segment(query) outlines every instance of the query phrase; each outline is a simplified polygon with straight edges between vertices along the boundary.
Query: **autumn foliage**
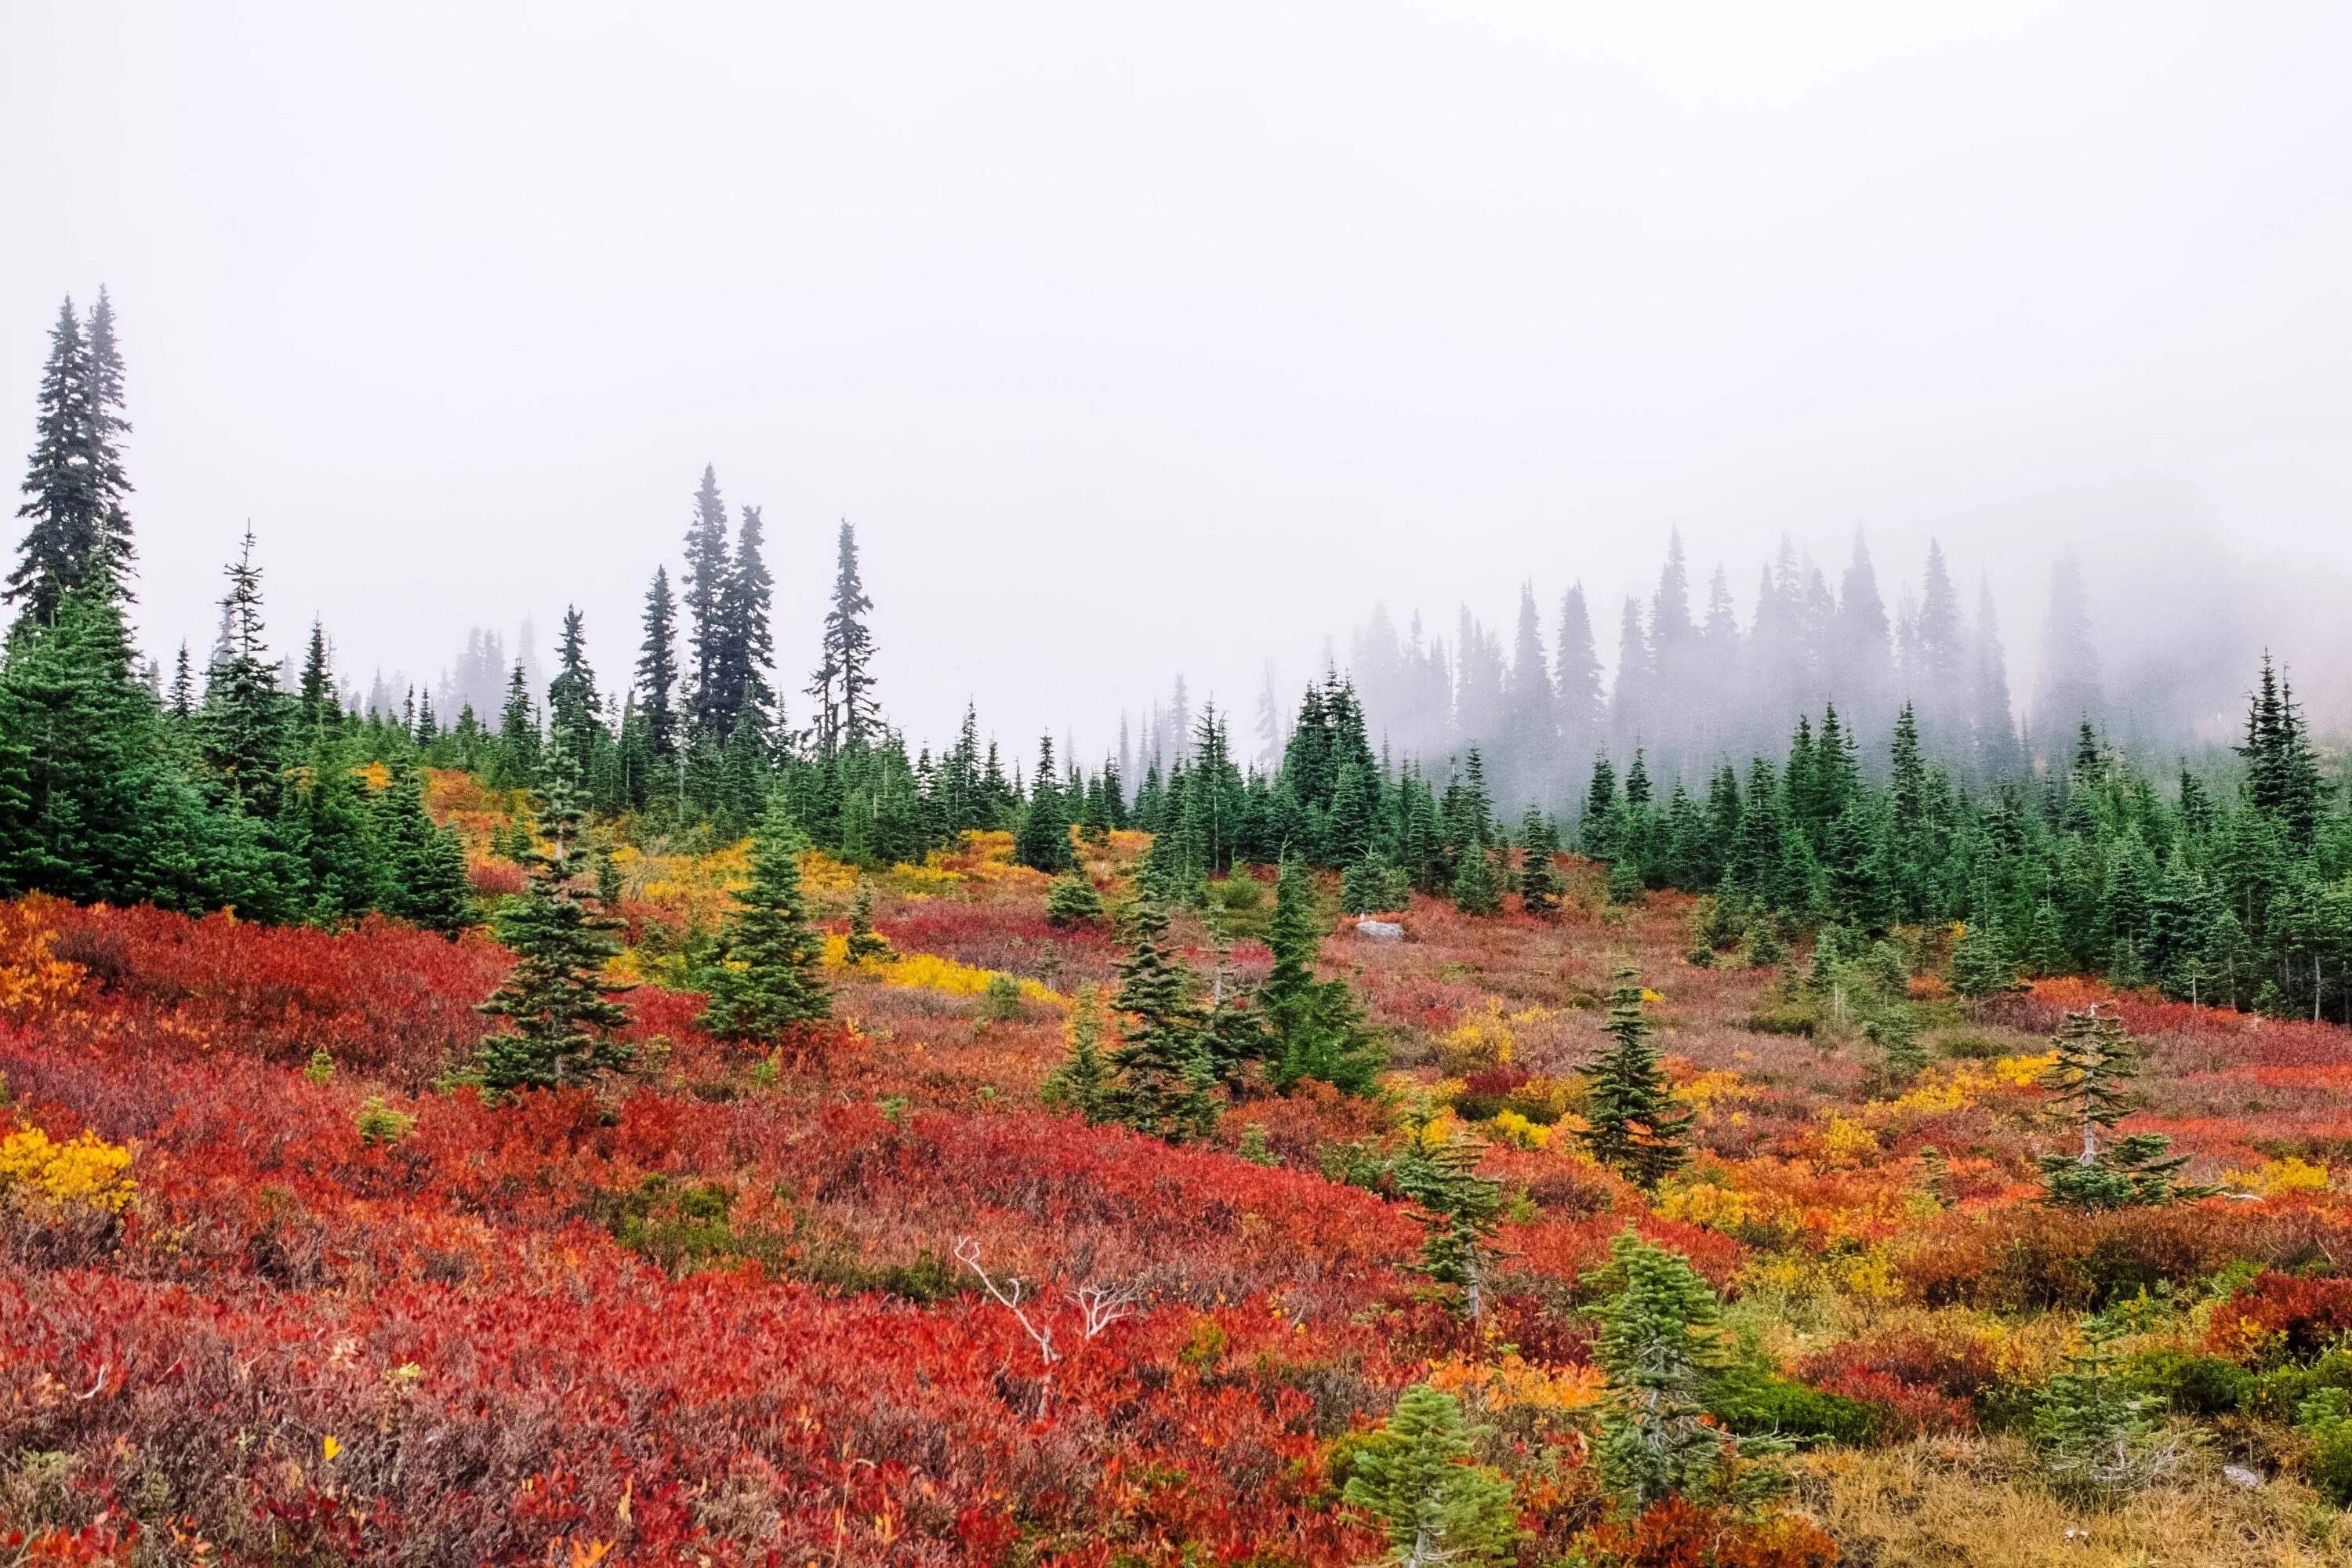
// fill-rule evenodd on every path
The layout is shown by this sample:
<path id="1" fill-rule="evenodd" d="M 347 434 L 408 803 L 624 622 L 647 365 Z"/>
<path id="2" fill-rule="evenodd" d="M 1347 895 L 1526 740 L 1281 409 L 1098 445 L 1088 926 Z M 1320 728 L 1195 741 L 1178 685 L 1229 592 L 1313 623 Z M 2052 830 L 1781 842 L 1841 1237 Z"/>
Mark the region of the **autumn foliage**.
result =
<path id="1" fill-rule="evenodd" d="M 2141 1121 L 2259 1193 L 2140 1213 L 2077 1215 L 2038 1201 L 2034 1010 L 2080 1000 L 2044 986 L 1946 1026 L 1956 1045 L 1913 1084 L 1887 1087 L 1841 1047 L 1745 1029 L 1769 975 L 1680 964 L 1686 906 L 1666 894 L 1626 918 L 1578 882 L 1553 920 L 1416 905 L 1407 942 L 1326 945 L 1391 1037 L 1393 1070 L 1381 1098 L 1244 1092 L 1209 1142 L 1181 1148 L 1043 1110 L 1036 1092 L 1062 1052 L 1068 993 L 1108 974 L 1113 939 L 1044 921 L 1045 884 L 982 846 L 881 879 L 875 914 L 898 963 L 826 963 L 839 1022 L 788 1048 L 717 1043 L 697 1029 L 701 997 L 649 983 L 630 994 L 636 1070 L 599 1088 L 489 1102 L 458 1079 L 509 960 L 486 935 L 453 942 L 375 921 L 339 932 L 29 900 L 0 908 L 0 1493 L 34 1528 L 0 1540 L 0 1562 L 192 1562 L 1360 1563 L 1381 1547 L 1339 1497 L 1350 1455 L 1411 1384 L 1427 1380 L 1462 1398 L 1521 1511 L 1522 1561 L 1806 1568 L 1836 1561 L 1835 1517 L 1675 1500 L 1627 1517 L 1605 1495 L 1589 1457 L 1602 1388 L 1582 1285 L 1626 1226 L 1684 1254 L 1728 1300 L 1749 1377 L 1792 1422 L 1838 1411 L 1837 1441 L 1926 1442 L 1999 1428 L 2053 1364 L 2073 1314 L 2238 1278 L 2175 1342 L 2258 1367 L 2312 1355 L 2352 1327 L 2352 1298 L 2329 1260 L 2352 1254 L 2325 1177 L 2352 1070 L 2341 1031 L 2189 1016 L 2126 999 L 2158 1067 Z M 1580 1068 L 1600 1041 L 1597 1002 L 1629 955 L 1654 988 L 1658 1042 L 1697 1158 L 1648 1194 L 1577 1152 Z M 1421 1233 L 1388 1170 L 1403 1104 L 1419 1099 L 1444 1129 L 1478 1138 L 1505 1197 L 1491 1312 L 1470 1324 L 1413 1268 Z M 633 874 L 630 935 L 685 930 L 730 870 L 677 864 Z M 816 876 L 817 915 L 837 934 L 853 889 Z M 1016 1008 L 990 1007 L 995 975 L 1018 982 Z"/>

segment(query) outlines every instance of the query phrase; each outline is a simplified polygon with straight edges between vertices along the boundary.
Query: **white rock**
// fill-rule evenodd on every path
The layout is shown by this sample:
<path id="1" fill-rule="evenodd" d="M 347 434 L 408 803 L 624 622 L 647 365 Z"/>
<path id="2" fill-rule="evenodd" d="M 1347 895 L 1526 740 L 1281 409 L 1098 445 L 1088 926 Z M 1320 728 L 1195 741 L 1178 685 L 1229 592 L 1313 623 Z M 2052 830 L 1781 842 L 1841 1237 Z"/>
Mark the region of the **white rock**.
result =
<path id="1" fill-rule="evenodd" d="M 2245 1467 L 2235 1465 L 2225 1465 L 2221 1470 L 2223 1478 L 2242 1489 L 2253 1489 L 2262 1488 L 2265 1483 L 2263 1477 L 2258 1472 Z"/>
<path id="2" fill-rule="evenodd" d="M 1401 922 L 1380 921 L 1369 919 L 1360 919 L 1355 928 L 1360 935 L 1382 940 L 1401 940 L 1403 934 L 1403 928 Z"/>

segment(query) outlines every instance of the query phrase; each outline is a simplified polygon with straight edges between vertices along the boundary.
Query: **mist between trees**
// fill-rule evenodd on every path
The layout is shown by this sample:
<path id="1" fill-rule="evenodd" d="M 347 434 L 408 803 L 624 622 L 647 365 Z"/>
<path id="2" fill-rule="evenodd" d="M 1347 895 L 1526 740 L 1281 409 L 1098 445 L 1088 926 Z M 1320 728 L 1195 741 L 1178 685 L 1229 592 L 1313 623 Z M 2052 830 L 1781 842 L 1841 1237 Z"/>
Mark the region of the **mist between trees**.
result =
<path id="1" fill-rule="evenodd" d="M 1437 759 L 1478 743 L 1498 801 L 1573 807 L 1597 752 L 1624 767 L 1638 748 L 1652 779 L 1698 783 L 1723 763 L 1783 755 L 1794 716 L 1835 705 L 1853 734 L 1885 736 L 1905 703 L 1912 705 L 1924 750 L 1963 779 L 1988 782 L 2071 757 L 2082 721 L 2105 731 L 2111 718 L 2082 568 L 2071 555 L 2054 565 L 2039 636 L 2039 676 L 2026 702 L 2012 692 L 2004 637 L 1990 587 L 1979 582 L 1968 608 L 1939 543 L 1930 543 L 1918 581 L 1886 593 L 1860 532 L 1836 584 L 1784 538 L 1741 612 L 1727 571 L 1717 567 L 1699 590 L 1675 535 L 1650 600 L 1596 606 L 1576 584 L 1548 605 L 1526 586 L 1508 638 L 1462 611 L 1450 643 L 1412 620 L 1401 630 L 1383 606 L 1353 636 L 1351 667 L 1373 730 L 1398 753 Z M 2135 742 L 2192 743 L 2192 727 L 2179 710 L 2145 716 L 2135 700 L 2129 719 Z"/>

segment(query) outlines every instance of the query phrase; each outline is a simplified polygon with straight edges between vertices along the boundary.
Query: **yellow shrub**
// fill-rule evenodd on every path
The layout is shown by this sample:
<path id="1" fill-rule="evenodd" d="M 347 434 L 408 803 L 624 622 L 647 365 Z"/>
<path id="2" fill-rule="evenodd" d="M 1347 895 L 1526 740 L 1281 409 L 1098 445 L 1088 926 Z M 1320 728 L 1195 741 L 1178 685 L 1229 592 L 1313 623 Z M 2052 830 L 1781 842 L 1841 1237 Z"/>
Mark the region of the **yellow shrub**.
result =
<path id="1" fill-rule="evenodd" d="M 1674 1099 L 1695 1109 L 1706 1109 L 1718 1100 L 1746 1099 L 1750 1092 L 1738 1072 L 1727 1070 L 1703 1071 L 1689 1081 L 1675 1086 L 1671 1092 Z"/>
<path id="2" fill-rule="evenodd" d="M 2002 1058 L 1994 1064 L 1994 1073 L 1999 1079 L 2016 1087 L 2031 1087 L 2038 1083 L 2055 1059 L 2055 1053 L 2045 1053 L 2040 1055 Z"/>
<path id="3" fill-rule="evenodd" d="M 1515 1036 L 1499 1000 L 1489 996 L 1483 1011 L 1466 1016 L 1436 1042 L 1440 1066 L 1451 1077 L 1507 1065 L 1511 1060 L 1516 1043 Z"/>
<path id="4" fill-rule="evenodd" d="M 1882 1248 L 1873 1248 L 1863 1256 L 1846 1260 L 1841 1273 L 1839 1283 L 1849 1295 L 1877 1300 L 1890 1300 L 1900 1295 L 1902 1287 L 1895 1277 L 1892 1263 Z"/>
<path id="5" fill-rule="evenodd" d="M 815 892 L 838 892 L 850 890 L 856 887 L 860 877 L 856 867 L 835 859 L 820 850 L 809 849 L 801 856 L 801 877 L 803 887 Z"/>
<path id="6" fill-rule="evenodd" d="M 2294 1193 L 2326 1191 L 2330 1181 L 2327 1166 L 2308 1163 L 2298 1157 L 2289 1156 L 2284 1159 L 2267 1161 L 2256 1170 L 2225 1172 L 2222 1181 L 2230 1186 L 2268 1197 Z"/>
<path id="7" fill-rule="evenodd" d="M 1586 1099 L 1586 1087 L 1581 1078 L 1565 1079 L 1538 1075 L 1508 1093 L 1505 1102 L 1508 1109 L 1518 1112 L 1530 1121 L 1548 1125 L 1559 1121 L 1570 1113 L 1582 1109 Z"/>
<path id="8" fill-rule="evenodd" d="M 132 1158 L 130 1150 L 108 1143 L 87 1132 L 65 1143 L 55 1142 L 39 1127 L 27 1127 L 0 1141 L 0 1194 L 15 1205 L 31 1204 L 119 1214 L 135 1193 L 137 1185 L 123 1175 Z"/>
<path id="9" fill-rule="evenodd" d="M 859 973 L 876 976 L 887 985 L 932 990 L 952 994 L 977 995 L 983 994 L 999 972 L 964 964 L 932 953 L 902 953 L 887 965 L 860 967 Z M 829 968 L 848 969 L 846 937 L 843 932 L 827 935 L 823 961 Z M 1060 1001 L 1058 994 L 1033 978 L 1018 981 L 1024 999 L 1048 1003 Z"/>
<path id="10" fill-rule="evenodd" d="M 1821 1160 L 1826 1165 L 1852 1164 L 1879 1151 L 1877 1135 L 1861 1120 L 1833 1113 L 1819 1136 L 1818 1150 Z"/>
<path id="11" fill-rule="evenodd" d="M 1553 1128 L 1532 1121 L 1517 1111 L 1507 1109 L 1498 1113 L 1489 1124 L 1497 1138 L 1523 1150 L 1541 1150 L 1549 1143 Z"/>
<path id="12" fill-rule="evenodd" d="M 1686 1186 L 1668 1185 L 1662 1189 L 1653 1207 L 1661 1217 L 1674 1221 L 1727 1230 L 1743 1225 L 1751 1216 L 1747 1200 L 1738 1192 L 1708 1182 Z"/>

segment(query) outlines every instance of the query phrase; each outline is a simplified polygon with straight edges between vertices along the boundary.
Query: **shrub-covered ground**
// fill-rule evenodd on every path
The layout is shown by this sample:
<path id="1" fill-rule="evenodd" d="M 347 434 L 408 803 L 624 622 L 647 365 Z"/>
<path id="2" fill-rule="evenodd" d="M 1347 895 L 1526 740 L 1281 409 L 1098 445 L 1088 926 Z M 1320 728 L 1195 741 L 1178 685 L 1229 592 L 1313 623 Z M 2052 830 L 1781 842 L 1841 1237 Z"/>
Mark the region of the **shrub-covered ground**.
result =
<path id="1" fill-rule="evenodd" d="M 1892 1076 L 1838 994 L 1759 969 L 1692 964 L 1694 910 L 1670 894 L 1609 908 L 1596 871 L 1571 862 L 1561 914 L 1473 919 L 1416 899 L 1402 942 L 1332 934 L 1325 970 L 1351 978 L 1392 1043 L 1386 1095 L 1243 1098 L 1205 1146 L 1176 1148 L 1043 1110 L 1076 987 L 1112 979 L 1113 931 L 1046 922 L 1046 882 L 989 838 L 871 879 L 894 963 L 832 969 L 840 1026 L 770 1054 L 724 1047 L 698 1032 L 681 955 L 722 910 L 742 852 L 620 854 L 637 1068 L 603 1088 L 492 1105 L 446 1077 L 470 1057 L 507 960 L 495 943 L 372 925 L 340 933 L 30 900 L 0 907 L 0 1563 L 1360 1563 L 1384 1546 L 1337 1495 L 1355 1447 L 1415 1381 L 1454 1391 L 1517 1491 L 1527 1561 L 1666 1563 L 2283 1563 L 2350 1561 L 2330 1498 L 2352 1479 L 2352 1444 L 2331 1443 L 2329 1389 L 2352 1389 L 2352 1223 L 2331 1173 L 2352 1146 L 2352 1035 L 2055 984 L 1970 1006 L 1938 983 L 1952 932 L 1905 933 L 1927 1068 Z M 1627 1226 L 1683 1253 L 1725 1293 L 1740 1357 L 1724 1421 L 1800 1437 L 1786 1496 L 1758 1521 L 1671 1506 L 1618 1520 L 1594 1473 L 1588 1272 Z M 2147 1057 L 2132 1131 L 2161 1131 L 2225 1196 L 2095 1216 L 2043 1205 L 2033 1156 L 2061 1145 L 2039 1079 L 2058 1018 L 2095 1000 L 2117 1005 Z M 1468 1325 L 1412 1267 L 1421 1230 L 1382 1172 L 1415 1098 L 1476 1131 L 1507 1197 L 1493 1311 Z M 1696 1145 L 1690 1166 L 1649 1195 L 1581 1158 L 1575 1129 L 1612 973 L 1628 962 L 1639 971 Z M 2094 1314 L 2130 1395 L 2172 1428 L 2179 1461 L 2147 1488 L 2087 1500 L 2053 1490 L 2032 1422 Z M 1243 979 L 1263 973 L 1269 872 L 1214 890 Z M 486 843 L 501 803 L 436 780 L 436 807 Z M 1091 873 L 1116 904 L 1142 843 L 1125 834 L 1092 849 Z M 856 874 L 811 856 L 806 878 L 838 930 Z M 513 868 L 481 852 L 477 886 L 501 890 Z"/>

